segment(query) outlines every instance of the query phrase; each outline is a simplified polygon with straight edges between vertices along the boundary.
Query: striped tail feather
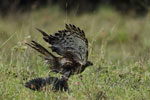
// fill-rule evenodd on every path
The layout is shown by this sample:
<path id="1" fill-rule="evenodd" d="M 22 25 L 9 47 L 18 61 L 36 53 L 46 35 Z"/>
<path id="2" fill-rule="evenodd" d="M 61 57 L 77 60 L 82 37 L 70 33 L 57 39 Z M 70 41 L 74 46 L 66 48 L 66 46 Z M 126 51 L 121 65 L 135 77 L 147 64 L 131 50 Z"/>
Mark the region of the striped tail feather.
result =
<path id="1" fill-rule="evenodd" d="M 44 58 L 46 58 L 50 60 L 55 60 L 57 58 L 55 56 L 46 49 L 41 45 L 38 43 L 34 41 L 29 42 L 31 43 L 26 43 L 26 44 L 34 49 L 45 56 Z"/>

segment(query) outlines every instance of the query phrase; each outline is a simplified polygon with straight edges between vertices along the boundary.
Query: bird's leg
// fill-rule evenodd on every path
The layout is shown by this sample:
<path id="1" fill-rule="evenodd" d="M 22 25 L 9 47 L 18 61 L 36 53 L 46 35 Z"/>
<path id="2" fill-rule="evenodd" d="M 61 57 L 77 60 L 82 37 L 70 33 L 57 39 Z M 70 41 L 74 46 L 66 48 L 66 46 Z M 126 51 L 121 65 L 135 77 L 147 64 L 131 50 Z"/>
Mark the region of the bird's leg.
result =
<path id="1" fill-rule="evenodd" d="M 63 75 L 60 79 L 56 79 L 53 84 L 53 87 L 52 88 L 54 92 L 56 92 L 60 90 L 61 91 L 67 91 L 68 89 L 68 85 L 67 80 L 69 79 L 66 79 Z"/>
<path id="2" fill-rule="evenodd" d="M 71 72 L 72 71 L 67 71 L 69 72 L 65 72 L 63 77 L 67 79 L 65 80 L 68 80 L 69 76 L 70 78 Z"/>
<path id="3" fill-rule="evenodd" d="M 61 76 L 61 78 L 56 80 L 55 82 L 54 80 L 53 88 L 52 88 L 55 92 L 59 90 L 63 91 L 67 91 L 68 89 L 68 83 L 67 83 L 69 76 L 70 78 L 71 72 L 72 71 L 67 71 L 69 72 L 65 72 L 63 76 Z"/>

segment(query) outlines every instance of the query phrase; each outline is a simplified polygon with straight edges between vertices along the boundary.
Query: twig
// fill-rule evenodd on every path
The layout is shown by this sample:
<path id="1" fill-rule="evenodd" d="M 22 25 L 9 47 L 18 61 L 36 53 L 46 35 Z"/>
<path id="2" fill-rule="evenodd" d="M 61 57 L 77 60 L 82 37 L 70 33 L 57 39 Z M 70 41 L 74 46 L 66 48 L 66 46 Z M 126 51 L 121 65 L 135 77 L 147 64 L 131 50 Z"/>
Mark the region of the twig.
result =
<path id="1" fill-rule="evenodd" d="M 1 46 L 0 49 L 0 51 L 2 47 L 15 35 L 15 33 L 13 33 Z"/>

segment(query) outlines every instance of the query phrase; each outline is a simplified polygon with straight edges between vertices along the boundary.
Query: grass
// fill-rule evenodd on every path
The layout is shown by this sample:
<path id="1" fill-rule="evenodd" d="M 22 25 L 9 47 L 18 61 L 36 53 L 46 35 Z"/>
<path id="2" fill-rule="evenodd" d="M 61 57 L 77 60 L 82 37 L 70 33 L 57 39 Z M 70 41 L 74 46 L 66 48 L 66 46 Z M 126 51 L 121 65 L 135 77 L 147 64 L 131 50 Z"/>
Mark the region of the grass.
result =
<path id="1" fill-rule="evenodd" d="M 26 13 L 22 14 L 14 14 L 0 19 L 0 86 L 0 99 L 3 100 L 146 100 L 150 99 L 150 52 L 150 33 L 149 35 L 150 27 L 150 18 L 149 13 L 147 16 L 140 18 L 133 17 L 121 15 L 111 8 L 103 7 L 95 12 L 89 14 L 85 14 L 78 16 L 73 12 L 70 14 L 64 13 L 56 7 L 50 8 L 44 8 L 39 10 Z M 69 85 L 70 91 L 63 93 L 59 92 L 55 93 L 48 88 L 47 90 L 39 91 L 39 92 L 30 90 L 24 87 L 24 83 L 28 80 L 38 77 L 45 77 L 49 75 L 54 76 L 54 74 L 50 72 L 48 66 L 43 63 L 41 58 L 38 56 L 39 54 L 24 44 L 24 43 L 29 41 L 33 39 L 39 42 L 46 47 L 49 46 L 42 40 L 42 36 L 34 29 L 37 27 L 46 31 L 47 32 L 52 34 L 58 30 L 63 29 L 65 23 L 70 23 L 80 27 L 84 30 L 89 41 L 89 59 L 95 64 L 87 69 L 82 73 L 82 78 L 79 77 L 79 75 L 72 76 L 69 80 Z"/>

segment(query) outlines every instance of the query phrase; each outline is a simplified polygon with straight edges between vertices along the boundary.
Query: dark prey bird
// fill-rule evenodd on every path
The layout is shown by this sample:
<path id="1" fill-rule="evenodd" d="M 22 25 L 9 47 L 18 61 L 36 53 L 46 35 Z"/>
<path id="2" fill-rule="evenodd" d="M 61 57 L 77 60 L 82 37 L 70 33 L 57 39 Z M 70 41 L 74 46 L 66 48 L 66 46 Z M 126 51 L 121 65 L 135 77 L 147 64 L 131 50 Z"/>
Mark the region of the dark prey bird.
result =
<path id="1" fill-rule="evenodd" d="M 42 57 L 48 62 L 46 63 L 50 65 L 50 69 L 53 73 L 54 72 L 62 74 L 62 77 L 66 79 L 68 79 L 71 75 L 78 74 L 79 74 L 85 70 L 85 68 L 93 64 L 91 63 L 93 62 L 88 61 L 88 41 L 85 35 L 84 31 L 74 25 L 69 24 L 66 24 L 66 29 L 58 31 L 58 32 L 53 35 L 48 34 L 45 32 L 39 29 L 36 29 L 43 34 L 43 38 L 46 42 L 50 44 L 50 46 L 49 48 L 53 51 L 51 52 L 55 52 L 60 56 L 56 56 L 54 55 L 37 42 L 33 41 L 31 43 L 27 43 L 27 45 L 28 45 L 34 49 L 42 54 Z"/>

